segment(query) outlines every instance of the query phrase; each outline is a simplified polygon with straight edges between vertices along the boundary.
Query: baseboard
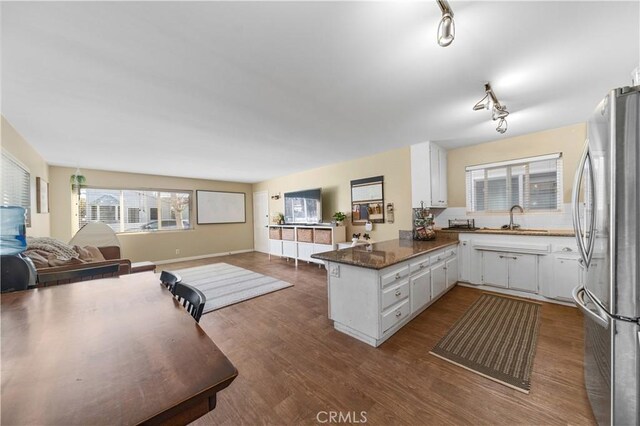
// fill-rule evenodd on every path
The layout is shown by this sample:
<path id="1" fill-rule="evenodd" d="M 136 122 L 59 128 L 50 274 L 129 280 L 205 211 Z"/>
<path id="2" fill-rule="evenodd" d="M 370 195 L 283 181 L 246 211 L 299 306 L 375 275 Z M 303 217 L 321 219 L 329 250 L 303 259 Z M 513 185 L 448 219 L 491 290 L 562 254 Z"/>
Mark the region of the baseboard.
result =
<path id="1" fill-rule="evenodd" d="M 574 303 L 564 301 L 545 297 L 541 295 L 513 290 L 484 285 L 479 285 L 462 282 L 459 281 L 457 284 L 461 286 L 466 287 L 473 288 L 489 292 L 499 293 L 512 296 L 539 301 L 562 305 L 567 306 L 576 307 Z"/>
<path id="2" fill-rule="evenodd" d="M 154 261 L 155 264 L 158 265 L 173 263 L 187 261 L 197 260 L 209 258 L 214 257 L 218 257 L 236 254 L 252 252 L 255 250 L 253 249 L 245 249 L 243 250 L 239 250 L 227 252 L 216 253 L 194 256 L 178 258 L 170 259 L 166 260 Z"/>

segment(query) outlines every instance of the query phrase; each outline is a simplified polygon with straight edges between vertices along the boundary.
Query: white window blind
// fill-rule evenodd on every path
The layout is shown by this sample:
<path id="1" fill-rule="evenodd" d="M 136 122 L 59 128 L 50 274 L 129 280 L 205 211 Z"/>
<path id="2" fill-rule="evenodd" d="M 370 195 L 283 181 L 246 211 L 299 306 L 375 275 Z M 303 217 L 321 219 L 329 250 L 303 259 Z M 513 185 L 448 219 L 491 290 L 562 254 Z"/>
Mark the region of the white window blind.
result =
<path id="1" fill-rule="evenodd" d="M 30 226 L 31 187 L 30 182 L 30 175 L 29 171 L 10 156 L 2 151 L 1 163 L 2 173 L 1 171 L 2 181 L 1 185 L 2 195 L 2 206 L 19 206 L 27 209 L 27 225 Z"/>
<path id="2" fill-rule="evenodd" d="M 466 200 L 468 212 L 506 212 L 514 205 L 521 205 L 525 211 L 561 211 L 562 199 L 562 158 L 561 153 L 540 156 L 474 166 L 467 166 L 466 171 Z"/>

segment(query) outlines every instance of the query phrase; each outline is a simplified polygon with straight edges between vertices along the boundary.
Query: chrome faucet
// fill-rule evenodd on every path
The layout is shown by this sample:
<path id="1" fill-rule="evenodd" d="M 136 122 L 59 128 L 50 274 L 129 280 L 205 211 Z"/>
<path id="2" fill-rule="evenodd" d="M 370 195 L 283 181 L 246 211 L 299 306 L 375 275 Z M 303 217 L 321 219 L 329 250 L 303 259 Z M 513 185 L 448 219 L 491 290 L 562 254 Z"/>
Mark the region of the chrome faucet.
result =
<path id="1" fill-rule="evenodd" d="M 519 205 L 513 205 L 510 210 L 510 222 L 508 226 L 509 230 L 513 230 L 520 227 L 520 225 L 514 223 L 513 220 L 513 212 L 515 208 L 521 209 L 520 210 L 520 212 L 523 213 L 525 213 L 524 212 L 523 208 Z"/>

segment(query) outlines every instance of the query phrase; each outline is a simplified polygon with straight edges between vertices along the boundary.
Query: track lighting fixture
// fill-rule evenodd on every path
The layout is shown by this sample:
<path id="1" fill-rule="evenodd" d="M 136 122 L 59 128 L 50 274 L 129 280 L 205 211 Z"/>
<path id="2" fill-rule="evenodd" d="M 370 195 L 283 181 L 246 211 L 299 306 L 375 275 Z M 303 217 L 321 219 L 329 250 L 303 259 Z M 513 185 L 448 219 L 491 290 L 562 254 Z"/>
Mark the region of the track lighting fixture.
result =
<path id="1" fill-rule="evenodd" d="M 486 109 L 491 109 L 491 116 L 493 121 L 498 121 L 498 125 L 496 128 L 496 132 L 503 134 L 507 131 L 508 126 L 506 118 L 509 114 L 505 105 L 500 104 L 489 83 L 485 83 L 485 97 L 475 104 L 473 108 L 476 111 Z"/>
<path id="2" fill-rule="evenodd" d="M 442 17 L 438 26 L 437 40 L 439 45 L 442 47 L 446 47 L 450 45 L 453 41 L 455 37 L 455 24 L 453 18 L 453 13 L 450 6 L 446 0 L 436 0 L 442 12 Z"/>

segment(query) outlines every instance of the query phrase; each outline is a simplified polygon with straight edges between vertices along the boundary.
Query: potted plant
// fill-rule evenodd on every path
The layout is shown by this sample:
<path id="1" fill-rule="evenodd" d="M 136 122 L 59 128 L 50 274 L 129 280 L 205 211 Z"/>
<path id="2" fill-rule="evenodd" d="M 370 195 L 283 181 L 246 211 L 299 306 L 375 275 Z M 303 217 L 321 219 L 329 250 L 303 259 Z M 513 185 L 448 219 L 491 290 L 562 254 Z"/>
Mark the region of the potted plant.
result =
<path id="1" fill-rule="evenodd" d="M 334 213 L 333 218 L 336 224 L 339 226 L 343 223 L 346 218 L 346 215 L 342 212 L 339 211 Z"/>
<path id="2" fill-rule="evenodd" d="M 86 185 L 86 176 L 82 175 L 79 169 L 77 169 L 75 173 L 71 175 L 70 180 L 72 190 L 79 190 L 84 186 Z"/>
<path id="3" fill-rule="evenodd" d="M 273 219 L 276 224 L 283 225 L 285 221 L 284 220 L 284 216 L 283 214 L 278 212 L 279 213 L 274 213 L 273 218 Z"/>

